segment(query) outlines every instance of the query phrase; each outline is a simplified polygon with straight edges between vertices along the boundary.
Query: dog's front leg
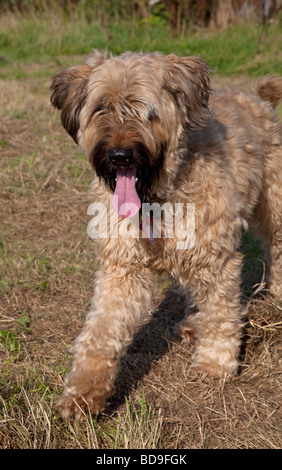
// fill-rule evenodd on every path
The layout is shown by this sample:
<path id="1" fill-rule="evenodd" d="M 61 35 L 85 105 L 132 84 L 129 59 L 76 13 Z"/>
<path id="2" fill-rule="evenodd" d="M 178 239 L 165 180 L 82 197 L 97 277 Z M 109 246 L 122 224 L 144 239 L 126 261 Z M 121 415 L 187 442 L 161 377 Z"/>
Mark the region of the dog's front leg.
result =
<path id="1" fill-rule="evenodd" d="M 131 341 L 136 327 L 142 318 L 142 313 L 150 306 L 152 284 L 151 274 L 146 268 L 136 261 L 134 265 L 119 267 L 103 267 L 97 276 L 94 295 L 91 310 L 88 315 L 82 331 L 75 341 L 72 351 L 74 356 L 73 367 L 66 379 L 64 392 L 58 403 L 63 417 L 67 419 L 82 419 L 85 410 L 97 413 L 102 410 L 107 399 L 113 391 L 113 385 L 119 369 L 120 358 Z"/>

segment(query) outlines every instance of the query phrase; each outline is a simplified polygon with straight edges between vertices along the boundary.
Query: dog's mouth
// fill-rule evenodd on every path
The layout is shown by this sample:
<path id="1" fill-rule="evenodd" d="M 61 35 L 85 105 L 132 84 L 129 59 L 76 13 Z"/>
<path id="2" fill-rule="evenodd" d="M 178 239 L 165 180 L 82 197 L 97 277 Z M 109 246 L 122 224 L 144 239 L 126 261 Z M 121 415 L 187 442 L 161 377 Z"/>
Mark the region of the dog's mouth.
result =
<path id="1" fill-rule="evenodd" d="M 162 170 L 164 154 L 163 153 L 163 148 L 157 156 L 150 153 L 149 149 L 141 142 L 137 147 L 136 142 L 133 152 L 133 157 L 126 149 L 118 148 L 119 151 L 123 150 L 122 154 L 118 155 L 110 150 L 106 141 L 100 141 L 93 149 L 89 158 L 96 172 L 97 176 L 105 182 L 113 192 L 112 201 L 112 206 L 122 218 L 134 217 L 138 213 L 141 207 L 141 203 L 150 200 L 152 189 Z M 120 158 L 120 161 L 113 161 L 113 158 Z M 130 156 L 132 161 L 126 161 Z"/>
<path id="2" fill-rule="evenodd" d="M 117 172 L 116 183 L 114 193 L 112 197 L 112 206 L 122 218 L 133 217 L 139 212 L 141 205 L 141 201 L 138 195 L 136 188 L 136 169 L 128 170 L 119 169 Z"/>

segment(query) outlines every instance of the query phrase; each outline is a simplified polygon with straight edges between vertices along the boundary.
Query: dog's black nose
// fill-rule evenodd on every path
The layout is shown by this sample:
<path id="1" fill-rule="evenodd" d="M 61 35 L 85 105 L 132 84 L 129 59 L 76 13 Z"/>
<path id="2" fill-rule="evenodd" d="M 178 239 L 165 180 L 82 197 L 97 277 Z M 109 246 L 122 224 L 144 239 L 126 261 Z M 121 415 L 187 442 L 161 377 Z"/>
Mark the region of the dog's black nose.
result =
<path id="1" fill-rule="evenodd" d="M 123 166 L 127 167 L 131 165 L 133 161 L 133 151 L 132 149 L 122 148 L 116 148 L 108 150 L 108 154 L 110 159 L 113 164 L 119 166 Z"/>

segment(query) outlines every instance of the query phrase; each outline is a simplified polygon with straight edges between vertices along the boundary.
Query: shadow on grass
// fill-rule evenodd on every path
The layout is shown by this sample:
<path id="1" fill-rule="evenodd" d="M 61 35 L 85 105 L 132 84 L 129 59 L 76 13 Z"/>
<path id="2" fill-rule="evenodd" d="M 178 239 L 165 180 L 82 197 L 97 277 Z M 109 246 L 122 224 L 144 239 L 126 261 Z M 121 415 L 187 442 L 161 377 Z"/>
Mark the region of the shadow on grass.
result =
<path id="1" fill-rule="evenodd" d="M 150 371 L 153 365 L 168 353 L 174 343 L 177 339 L 173 332 L 174 326 L 184 318 L 184 295 L 181 289 L 174 285 L 168 288 L 162 301 L 149 320 L 140 329 L 135 335 L 132 343 L 129 347 L 121 362 L 121 368 L 115 384 L 115 393 L 110 400 L 106 412 L 114 412 L 125 403 L 126 399 L 134 389 L 136 389 L 141 381 Z M 255 290 L 255 286 L 261 283 L 263 274 L 263 252 L 259 241 L 249 233 L 243 233 L 241 248 L 244 255 L 244 260 L 242 272 L 242 303 L 247 303 L 250 297 Z M 244 333 L 240 355 L 240 360 L 243 361 L 248 338 L 246 333 Z M 260 291 L 254 298 L 262 294 Z M 188 352 L 189 344 L 186 348 Z"/>
<path id="2" fill-rule="evenodd" d="M 132 343 L 122 359 L 120 372 L 116 381 L 115 389 L 115 393 L 110 400 L 107 411 L 114 411 L 123 404 L 132 391 L 136 388 L 143 377 L 147 375 L 155 362 L 159 360 L 168 353 L 176 337 L 173 332 L 173 326 L 184 318 L 184 293 L 178 288 L 172 285 L 167 291 L 162 301 L 150 318 L 139 330 L 135 335 Z"/>

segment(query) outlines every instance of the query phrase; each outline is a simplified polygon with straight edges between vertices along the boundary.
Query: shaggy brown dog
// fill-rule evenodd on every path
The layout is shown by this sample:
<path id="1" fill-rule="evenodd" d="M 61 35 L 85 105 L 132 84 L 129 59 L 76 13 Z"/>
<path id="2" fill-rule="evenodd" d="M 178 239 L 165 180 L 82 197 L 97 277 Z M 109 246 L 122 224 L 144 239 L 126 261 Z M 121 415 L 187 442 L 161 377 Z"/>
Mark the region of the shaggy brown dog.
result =
<path id="1" fill-rule="evenodd" d="M 162 209 L 167 202 L 172 206 L 195 204 L 195 229 L 193 242 L 184 249 L 179 247 L 176 233 L 159 237 L 122 236 L 122 230 L 117 232 L 119 236 L 111 236 L 113 228 L 96 239 L 101 268 L 96 277 L 94 299 L 83 329 L 73 347 L 74 360 L 72 370 L 67 377 L 60 405 L 64 417 L 80 419 L 88 407 L 93 412 L 100 412 L 111 393 L 121 357 L 131 340 L 144 311 L 149 308 L 154 284 L 153 272 L 170 272 L 187 291 L 187 303 L 193 301 L 199 310 L 178 327 L 182 336 L 194 334 L 197 341 L 193 361 L 195 371 L 213 376 L 232 373 L 237 370 L 242 324 L 246 313 L 240 302 L 240 275 L 242 256 L 238 251 L 242 226 L 252 228 L 263 240 L 269 266 L 269 290 L 277 299 L 282 297 L 281 211 L 282 165 L 282 135 L 274 109 L 282 95 L 282 78 L 269 76 L 259 80 L 254 92 L 223 91 L 210 93 L 208 66 L 198 57 L 178 57 L 174 55 L 125 53 L 117 57 L 108 57 L 94 51 L 84 65 L 62 70 L 53 77 L 51 102 L 61 113 L 62 125 L 86 153 L 98 176 L 94 184 L 95 200 L 106 208 L 106 215 L 111 212 L 111 203 L 117 211 L 114 230 L 122 228 L 130 215 L 135 221 L 142 203 L 158 203 Z M 184 225 L 188 217 L 184 210 Z"/>

